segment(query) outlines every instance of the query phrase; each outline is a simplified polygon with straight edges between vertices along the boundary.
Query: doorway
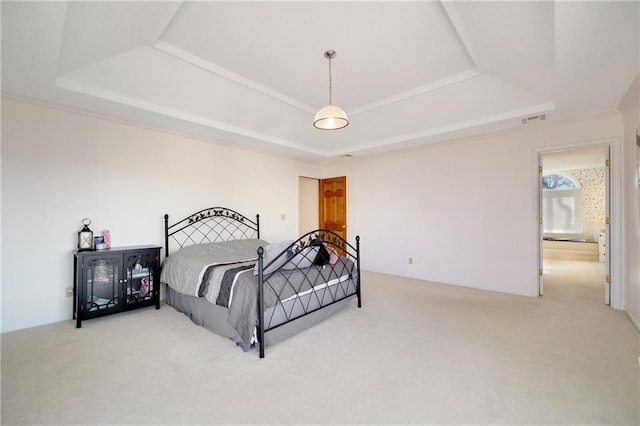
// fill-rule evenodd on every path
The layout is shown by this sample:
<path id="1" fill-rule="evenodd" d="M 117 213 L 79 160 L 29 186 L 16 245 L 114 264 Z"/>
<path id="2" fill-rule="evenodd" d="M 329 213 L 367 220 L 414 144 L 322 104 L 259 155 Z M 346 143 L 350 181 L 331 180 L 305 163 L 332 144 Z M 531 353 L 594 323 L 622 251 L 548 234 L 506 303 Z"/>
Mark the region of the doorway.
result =
<path id="1" fill-rule="evenodd" d="M 319 179 L 308 177 L 300 176 L 298 186 L 298 229 L 299 235 L 303 235 L 309 232 L 319 228 L 319 208 L 318 204 L 319 200 Z"/>
<path id="2" fill-rule="evenodd" d="M 319 222 L 320 228 L 332 231 L 346 241 L 347 239 L 347 189 L 346 176 L 321 179 L 319 182 Z"/>
<path id="3" fill-rule="evenodd" d="M 299 215 L 298 230 L 300 235 L 316 229 L 327 229 L 332 231 L 347 240 L 347 193 L 346 176 L 321 179 L 300 176 L 298 188 L 298 209 Z"/>
<path id="4" fill-rule="evenodd" d="M 544 295 L 546 285 L 548 295 L 559 298 L 562 292 L 579 293 L 577 297 L 596 297 L 611 305 L 610 254 L 610 213 L 609 209 L 610 191 L 610 173 L 609 144 L 542 153 L 539 156 L 539 240 L 540 245 L 539 260 L 540 267 L 539 282 L 539 295 Z M 570 288 L 560 283 L 574 282 Z"/>

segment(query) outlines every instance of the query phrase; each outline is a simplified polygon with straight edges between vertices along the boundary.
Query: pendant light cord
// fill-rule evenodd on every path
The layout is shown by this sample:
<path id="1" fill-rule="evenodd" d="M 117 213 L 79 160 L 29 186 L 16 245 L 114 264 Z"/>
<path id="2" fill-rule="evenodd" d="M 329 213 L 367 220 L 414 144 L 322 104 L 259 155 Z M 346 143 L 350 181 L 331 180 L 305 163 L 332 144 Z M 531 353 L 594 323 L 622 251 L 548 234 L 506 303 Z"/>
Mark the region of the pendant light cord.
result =
<path id="1" fill-rule="evenodd" d="M 331 63 L 332 59 L 331 57 L 327 58 L 329 59 L 329 105 L 332 105 L 332 67 Z"/>

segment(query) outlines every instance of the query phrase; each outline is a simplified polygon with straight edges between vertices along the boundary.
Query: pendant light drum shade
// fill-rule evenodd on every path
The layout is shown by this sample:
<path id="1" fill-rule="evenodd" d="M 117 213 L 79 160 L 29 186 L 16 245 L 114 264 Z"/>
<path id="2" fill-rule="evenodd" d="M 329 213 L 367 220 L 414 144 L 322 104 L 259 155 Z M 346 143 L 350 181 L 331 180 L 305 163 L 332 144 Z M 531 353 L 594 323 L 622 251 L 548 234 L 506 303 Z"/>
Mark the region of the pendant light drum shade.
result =
<path id="1" fill-rule="evenodd" d="M 327 50 L 323 56 L 329 60 L 329 105 L 325 106 L 319 110 L 315 116 L 313 126 L 322 130 L 337 130 L 346 127 L 349 123 L 348 118 L 343 109 L 332 104 L 332 75 L 331 60 L 336 57 L 336 52 L 333 50 Z"/>
<path id="2" fill-rule="evenodd" d="M 319 110 L 314 119 L 314 126 L 319 129 L 326 130 L 333 130 L 345 127 L 349 124 L 348 118 L 345 112 L 340 107 L 333 105 L 327 105 Z"/>

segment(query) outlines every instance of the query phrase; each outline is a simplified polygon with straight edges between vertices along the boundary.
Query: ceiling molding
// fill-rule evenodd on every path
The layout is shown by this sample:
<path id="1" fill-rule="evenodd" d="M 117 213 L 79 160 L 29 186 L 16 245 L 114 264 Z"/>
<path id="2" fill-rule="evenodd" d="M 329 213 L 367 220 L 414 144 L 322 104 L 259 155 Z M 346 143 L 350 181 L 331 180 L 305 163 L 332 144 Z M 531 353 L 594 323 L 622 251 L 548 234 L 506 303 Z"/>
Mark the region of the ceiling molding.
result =
<path id="1" fill-rule="evenodd" d="M 220 77 L 233 82 L 244 87 L 267 96 L 313 116 L 318 110 L 293 98 L 271 89 L 245 77 L 189 53 L 169 43 L 163 41 L 159 41 L 152 46 L 159 51 L 205 70 Z"/>
<path id="2" fill-rule="evenodd" d="M 331 156 L 336 156 L 348 153 L 354 153 L 360 151 L 365 151 L 386 146 L 391 146 L 418 140 L 422 140 L 425 144 L 429 144 L 429 138 L 481 126 L 514 119 L 520 121 L 521 117 L 546 111 L 554 110 L 555 105 L 552 101 L 520 109 L 492 115 L 453 124 L 432 128 L 427 130 L 404 135 L 396 136 L 376 141 L 372 143 L 359 145 L 347 150 L 336 151 L 329 154 Z"/>
<path id="3" fill-rule="evenodd" d="M 462 20 L 453 1 L 443 1 L 442 4 L 460 40 L 466 51 L 469 58 L 475 69 L 477 69 L 477 62 L 475 58 L 477 58 L 477 54 L 469 37 L 466 31 Z"/>
<path id="4" fill-rule="evenodd" d="M 59 76 L 56 80 L 56 86 L 66 89 L 96 97 L 117 103 L 141 109 L 158 114 L 182 120 L 244 137 L 269 143 L 288 148 L 310 153 L 315 155 L 326 156 L 326 153 L 303 146 L 291 141 L 269 135 L 202 116 L 137 98 L 64 78 Z"/>
<path id="5" fill-rule="evenodd" d="M 470 69 L 447 77 L 420 87 L 415 88 L 393 96 L 350 110 L 349 115 L 351 116 L 355 116 L 397 103 L 418 96 L 473 78 L 478 76 L 479 72 L 474 69 Z"/>

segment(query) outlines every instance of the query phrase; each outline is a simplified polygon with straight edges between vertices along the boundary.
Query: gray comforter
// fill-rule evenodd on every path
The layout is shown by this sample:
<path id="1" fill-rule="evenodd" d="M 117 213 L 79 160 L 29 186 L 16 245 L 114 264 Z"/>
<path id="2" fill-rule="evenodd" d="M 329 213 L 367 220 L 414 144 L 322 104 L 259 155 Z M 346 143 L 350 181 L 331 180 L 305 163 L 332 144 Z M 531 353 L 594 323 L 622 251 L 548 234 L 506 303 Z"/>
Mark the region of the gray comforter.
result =
<path id="1" fill-rule="evenodd" d="M 313 266 L 308 268 L 289 270 L 279 270 L 265 277 L 264 288 L 264 297 L 265 309 L 273 307 L 289 298 L 301 293 L 322 287 L 336 295 L 337 289 L 337 284 L 343 283 L 348 280 L 357 280 L 357 269 L 352 261 L 341 256 L 335 265 Z M 248 271 L 239 274 L 233 289 L 233 296 L 229 308 L 228 321 L 237 331 L 244 343 L 248 346 L 252 338 L 258 316 L 257 308 L 258 290 L 258 277 L 254 276 L 252 272 Z M 266 328 L 270 324 L 265 324 Z"/>
<path id="2" fill-rule="evenodd" d="M 253 265 L 257 256 L 257 248 L 269 244 L 262 240 L 256 239 L 249 239 L 187 246 L 166 258 L 162 266 L 160 280 L 179 293 L 195 297 L 205 297 L 210 303 L 228 307 L 228 322 L 238 333 L 244 343 L 243 348 L 249 347 L 257 323 L 258 313 L 258 276 L 254 275 Z M 348 280 L 357 280 L 357 269 L 352 261 L 341 256 L 336 263 L 299 269 L 278 270 L 264 277 L 264 294 L 265 310 L 302 293 L 324 288 L 335 296 L 338 286 Z"/>
<path id="3" fill-rule="evenodd" d="M 231 264 L 256 260 L 258 247 L 269 245 L 266 241 L 258 239 L 244 239 L 224 242 L 201 244 L 196 244 L 184 247 L 167 257 L 163 263 L 160 278 L 161 283 L 165 283 L 176 291 L 182 294 L 197 297 L 203 295 L 200 291 L 205 273 L 210 266 L 215 265 Z"/>

